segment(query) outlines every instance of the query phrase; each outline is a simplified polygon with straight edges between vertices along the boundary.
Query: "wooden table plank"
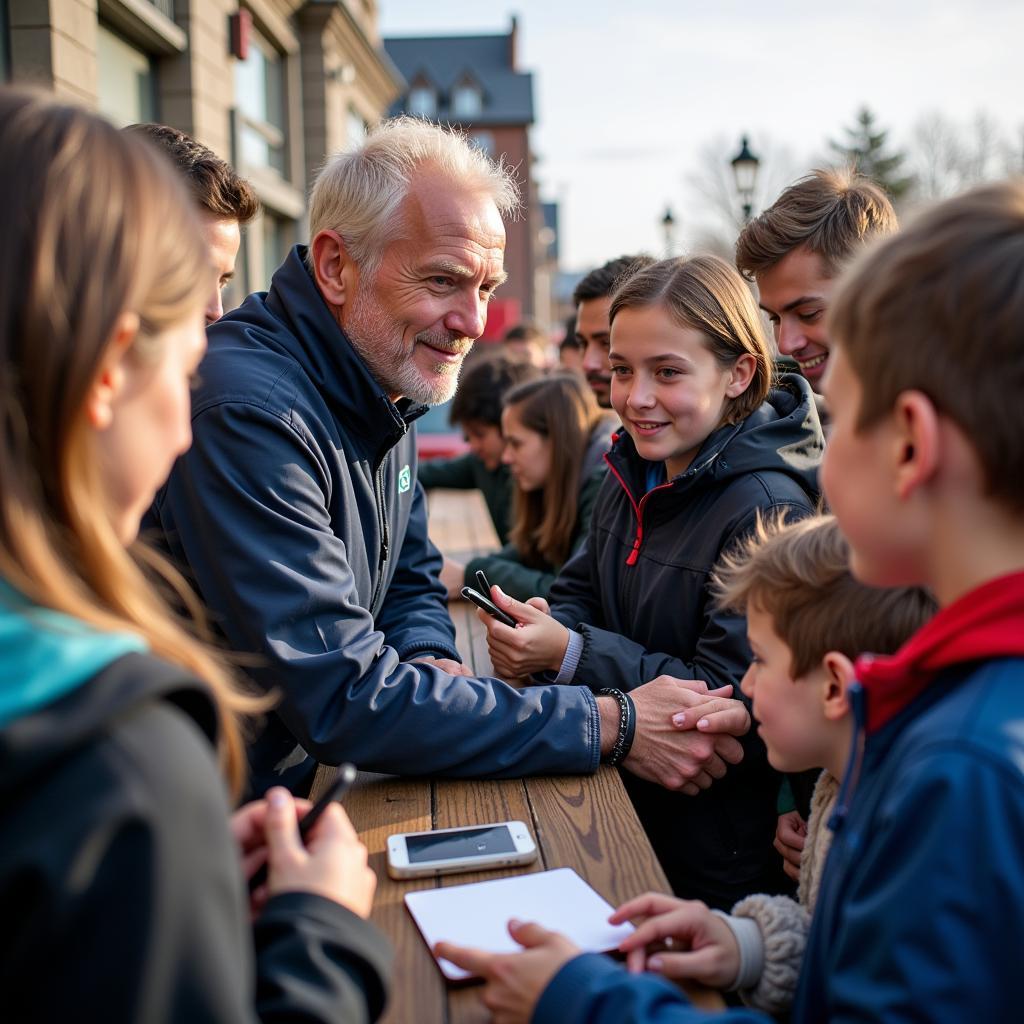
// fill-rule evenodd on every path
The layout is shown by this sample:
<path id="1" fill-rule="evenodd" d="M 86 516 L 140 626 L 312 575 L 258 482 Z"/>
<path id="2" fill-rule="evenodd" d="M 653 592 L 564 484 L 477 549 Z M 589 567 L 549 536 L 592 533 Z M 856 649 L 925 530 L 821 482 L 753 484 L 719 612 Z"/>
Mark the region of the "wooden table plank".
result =
<path id="1" fill-rule="evenodd" d="M 433 827 L 431 786 L 423 780 L 361 772 L 356 784 L 344 801 L 347 812 L 369 852 L 369 862 L 379 881 L 370 920 L 393 941 L 395 948 L 395 968 L 388 1006 L 382 1020 L 386 1024 L 405 1024 L 412 1021 L 428 1021 L 436 1018 L 423 1015 L 423 1006 L 443 1007 L 447 999 L 444 980 L 409 916 L 403 901 L 406 892 L 436 887 L 433 879 L 395 881 L 387 875 L 386 852 L 387 836 L 399 832 L 428 830 Z"/>
<path id="2" fill-rule="evenodd" d="M 616 769 L 604 766 L 593 776 L 542 777 L 526 780 L 534 815 L 545 825 L 541 841 L 548 867 L 572 867 L 614 906 L 649 889 L 671 892 L 668 882 L 648 842 L 631 803 L 626 796 Z"/>

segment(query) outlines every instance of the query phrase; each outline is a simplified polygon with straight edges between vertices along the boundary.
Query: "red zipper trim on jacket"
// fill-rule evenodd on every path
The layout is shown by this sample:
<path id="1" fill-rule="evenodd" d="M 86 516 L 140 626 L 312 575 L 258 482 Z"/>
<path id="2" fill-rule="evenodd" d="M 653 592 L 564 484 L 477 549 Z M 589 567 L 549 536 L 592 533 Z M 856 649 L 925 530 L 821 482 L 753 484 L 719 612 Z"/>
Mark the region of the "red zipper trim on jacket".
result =
<path id="1" fill-rule="evenodd" d="M 643 537 L 643 523 L 642 518 L 644 506 L 649 496 L 658 490 L 665 489 L 671 487 L 671 480 L 646 492 L 638 504 L 629 488 L 621 475 L 614 466 L 606 453 L 603 457 L 611 472 L 616 478 L 627 495 L 633 507 L 637 520 L 637 530 L 631 551 L 626 560 L 627 565 L 632 566 L 636 564 Z"/>

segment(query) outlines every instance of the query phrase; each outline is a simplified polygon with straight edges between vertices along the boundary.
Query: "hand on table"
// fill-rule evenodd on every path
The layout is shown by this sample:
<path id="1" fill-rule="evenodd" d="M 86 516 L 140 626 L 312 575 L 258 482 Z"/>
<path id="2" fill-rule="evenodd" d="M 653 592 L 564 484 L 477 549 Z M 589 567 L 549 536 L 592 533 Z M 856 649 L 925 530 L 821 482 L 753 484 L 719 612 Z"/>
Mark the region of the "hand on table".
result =
<path id="1" fill-rule="evenodd" d="M 523 923 L 513 919 L 508 922 L 509 935 L 525 949 L 514 954 L 495 954 L 442 942 L 435 945 L 434 954 L 484 978 L 486 984 L 482 994 L 482 1003 L 492 1011 L 494 1024 L 529 1024 L 540 996 L 562 966 L 581 952 L 571 941 L 561 934 L 547 930 L 535 923 Z"/>
<path id="2" fill-rule="evenodd" d="M 795 810 L 779 816 L 774 846 L 783 859 L 783 871 L 791 878 L 799 882 L 801 860 L 807 834 L 807 824 L 797 811 Z"/>
<path id="3" fill-rule="evenodd" d="M 627 968 L 632 974 L 650 970 L 672 979 L 693 979 L 711 987 L 724 988 L 735 983 L 740 967 L 739 947 L 730 928 L 702 902 L 683 900 L 657 893 L 648 893 L 620 906 L 608 920 L 614 925 L 632 919 L 641 919 L 636 930 L 619 944 L 619 950 L 627 954 Z"/>
<path id="4" fill-rule="evenodd" d="M 689 795 L 695 795 L 726 774 L 727 764 L 738 764 L 743 758 L 743 748 L 735 737 L 726 733 L 678 728 L 672 719 L 680 710 L 714 705 L 731 694 L 731 686 L 719 688 L 710 702 L 704 682 L 680 679 L 669 676 L 660 676 L 630 691 L 636 710 L 637 721 L 634 741 L 629 754 L 623 761 L 624 767 L 637 776 Z M 715 725 L 738 724 L 734 713 L 719 720 L 715 711 Z"/>
<path id="5" fill-rule="evenodd" d="M 491 598 L 498 607 L 508 613 L 519 623 L 515 628 L 507 626 L 483 611 L 477 613 L 487 632 L 488 649 L 495 672 L 502 678 L 516 678 L 547 670 L 558 671 L 568 645 L 569 630 L 550 616 L 548 603 L 543 598 L 533 597 L 524 603 L 511 598 L 495 585 L 491 589 Z"/>
<path id="6" fill-rule="evenodd" d="M 369 917 L 376 885 L 376 875 L 367 863 L 367 851 L 339 803 L 330 804 L 308 835 L 304 846 L 298 830 L 298 821 L 312 806 L 308 800 L 295 800 L 287 790 L 276 786 L 268 792 L 266 799 L 247 804 L 232 816 L 231 827 L 242 854 L 243 872 L 247 881 L 264 862 L 269 861 L 268 880 L 251 896 L 251 913 L 256 916 L 271 896 L 291 890 L 314 893 L 341 904 L 363 918 Z"/>

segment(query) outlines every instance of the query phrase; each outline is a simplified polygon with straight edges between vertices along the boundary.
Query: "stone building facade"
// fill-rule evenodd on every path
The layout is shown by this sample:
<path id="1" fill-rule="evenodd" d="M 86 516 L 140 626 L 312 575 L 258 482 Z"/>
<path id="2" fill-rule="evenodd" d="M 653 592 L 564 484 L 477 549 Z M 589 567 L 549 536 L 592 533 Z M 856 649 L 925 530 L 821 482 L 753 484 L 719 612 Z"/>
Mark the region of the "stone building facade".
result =
<path id="1" fill-rule="evenodd" d="M 246 231 L 231 300 L 264 286 L 292 243 L 304 239 L 307 187 L 327 154 L 350 145 L 383 116 L 406 85 L 378 36 L 378 0 L 0 0 L 0 74 L 16 82 L 35 84 L 99 110 L 118 124 L 157 120 L 184 130 L 231 162 L 255 187 L 264 205 L 265 214 Z"/>

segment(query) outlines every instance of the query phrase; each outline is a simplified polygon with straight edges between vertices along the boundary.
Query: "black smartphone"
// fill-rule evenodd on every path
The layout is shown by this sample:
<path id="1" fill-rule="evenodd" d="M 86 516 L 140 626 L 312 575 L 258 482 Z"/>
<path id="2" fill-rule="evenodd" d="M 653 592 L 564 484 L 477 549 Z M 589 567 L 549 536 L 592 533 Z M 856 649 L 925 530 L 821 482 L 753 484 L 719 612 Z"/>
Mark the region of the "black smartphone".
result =
<path id="1" fill-rule="evenodd" d="M 336 777 L 328 788 L 314 804 L 306 815 L 299 821 L 299 835 L 304 842 L 313 826 L 331 803 L 341 799 L 351 787 L 357 776 L 357 768 L 352 763 L 342 763 L 338 768 Z M 269 866 L 265 863 L 255 871 L 248 883 L 249 891 L 253 892 L 266 882 Z"/>
<path id="2" fill-rule="evenodd" d="M 469 586 L 464 586 L 461 590 L 462 597 L 473 603 L 499 621 L 513 628 L 518 625 L 517 621 L 495 605 L 490 599 Z"/>
<path id="3" fill-rule="evenodd" d="M 489 598 L 491 597 L 491 585 L 485 573 L 482 569 L 477 569 L 475 574 L 478 585 L 479 593 Z"/>

